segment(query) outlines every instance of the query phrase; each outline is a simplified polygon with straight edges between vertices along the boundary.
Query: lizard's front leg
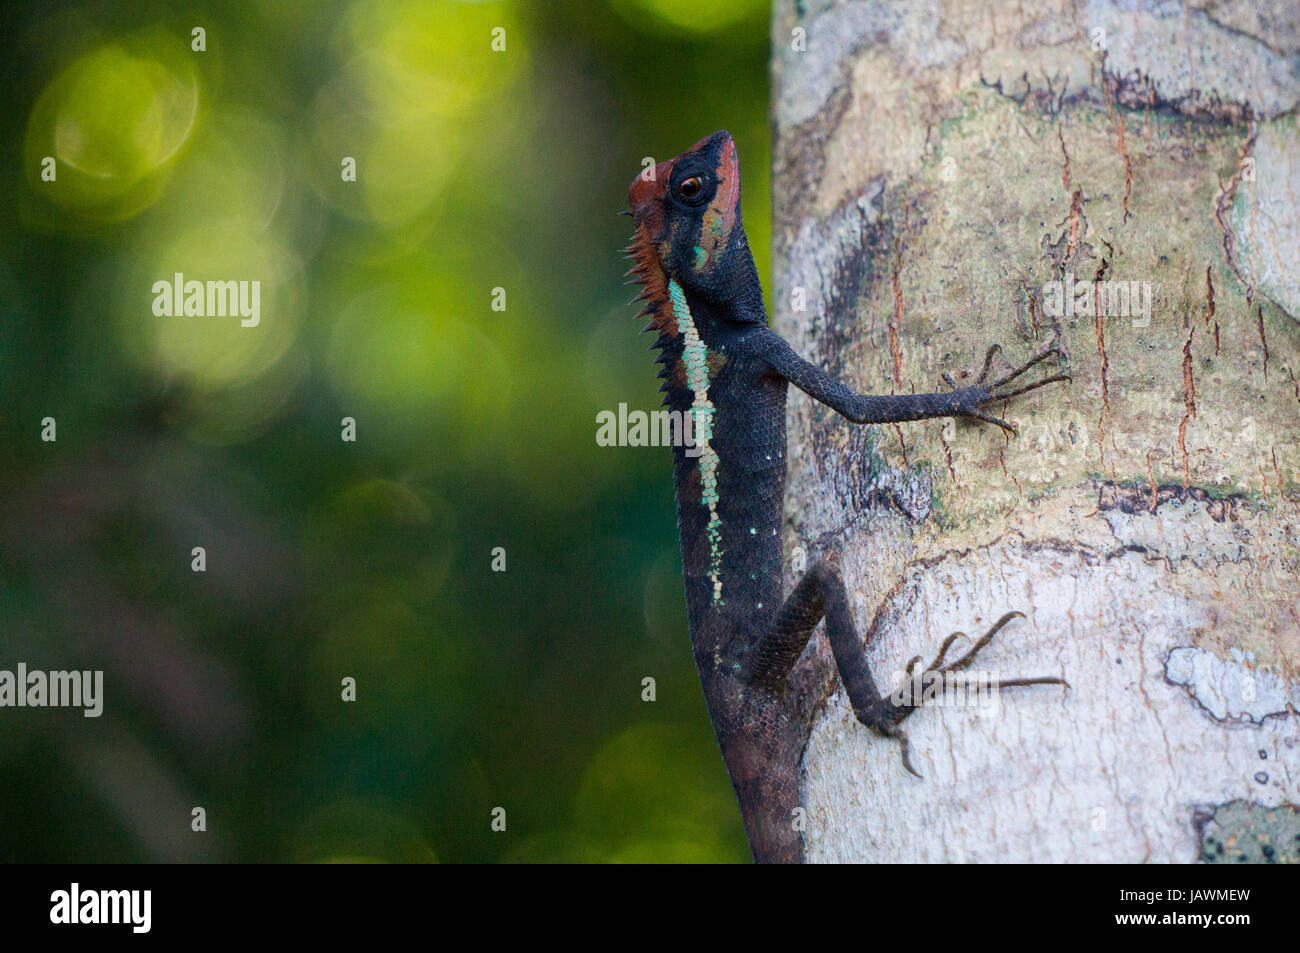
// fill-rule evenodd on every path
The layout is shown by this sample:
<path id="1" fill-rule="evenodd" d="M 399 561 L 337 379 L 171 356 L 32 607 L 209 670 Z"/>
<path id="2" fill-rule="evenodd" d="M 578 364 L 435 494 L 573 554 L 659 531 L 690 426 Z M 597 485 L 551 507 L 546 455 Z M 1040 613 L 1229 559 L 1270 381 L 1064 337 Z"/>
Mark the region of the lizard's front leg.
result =
<path id="1" fill-rule="evenodd" d="M 1058 373 L 1012 388 L 1011 384 L 1031 368 L 1051 358 L 1061 359 L 1060 348 L 1052 347 L 1039 353 L 1020 367 L 999 377 L 990 379 L 994 358 L 1002 351 L 996 344 L 988 350 L 981 373 L 973 385 L 959 388 L 946 372 L 943 376 L 952 391 L 916 394 L 859 395 L 837 378 L 803 359 L 777 334 L 765 328 L 759 333 L 759 348 L 774 371 L 815 399 L 825 404 L 855 423 L 864 424 L 894 423 L 946 417 L 964 417 L 994 424 L 1012 433 L 1015 426 L 985 411 L 990 406 L 1052 383 L 1070 381 L 1069 374 Z"/>
<path id="2" fill-rule="evenodd" d="M 918 656 L 907 663 L 908 675 L 903 686 L 887 695 L 880 695 L 865 656 L 863 641 L 858 636 L 836 552 L 819 562 L 803 576 L 777 614 L 768 633 L 751 650 L 741 673 L 745 681 L 768 690 L 778 690 L 784 683 L 815 628 L 823 617 L 839 675 L 858 721 L 880 734 L 899 741 L 905 769 L 920 778 L 910 759 L 910 744 L 900 723 L 923 704 L 923 697 L 900 690 L 916 677 L 915 666 L 921 662 Z M 919 674 L 943 675 L 968 668 L 978 654 L 1005 625 L 1022 613 L 1007 613 L 961 657 L 944 666 L 947 651 L 963 633 L 953 633 L 942 644 L 934 661 Z M 1062 678 L 1048 676 L 1000 680 L 981 684 L 981 688 L 995 691 L 1005 687 L 1051 684 L 1069 685 Z"/>

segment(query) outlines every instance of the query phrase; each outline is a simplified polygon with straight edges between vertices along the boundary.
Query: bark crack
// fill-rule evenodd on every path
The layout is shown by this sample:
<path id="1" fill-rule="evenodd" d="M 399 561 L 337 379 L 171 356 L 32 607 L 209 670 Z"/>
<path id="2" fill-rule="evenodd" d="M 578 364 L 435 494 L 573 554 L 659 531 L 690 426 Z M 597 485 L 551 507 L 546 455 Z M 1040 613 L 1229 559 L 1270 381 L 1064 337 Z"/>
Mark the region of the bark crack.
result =
<path id="1" fill-rule="evenodd" d="M 1265 332 L 1265 328 L 1262 313 L 1262 306 L 1257 305 L 1257 329 L 1263 352 L 1263 368 L 1265 383 L 1268 379 L 1268 365 L 1270 354 Z"/>
<path id="2" fill-rule="evenodd" d="M 1195 393 L 1195 383 L 1193 374 L 1191 350 L 1196 325 L 1192 325 L 1189 329 L 1188 337 L 1183 349 L 1183 371 L 1185 412 L 1178 429 L 1178 445 L 1182 454 L 1184 477 L 1184 486 L 1190 485 L 1190 463 L 1189 454 L 1186 444 L 1186 432 L 1189 421 L 1196 416 Z"/>
<path id="3" fill-rule="evenodd" d="M 1250 134 L 1238 149 L 1238 163 L 1236 171 L 1226 184 L 1221 182 L 1214 204 L 1214 216 L 1223 236 L 1222 242 L 1225 262 L 1246 291 L 1248 299 L 1253 296 L 1253 285 L 1246 276 L 1238 261 L 1236 247 L 1236 238 L 1228 219 L 1228 215 L 1247 166 L 1246 158 L 1253 156 L 1257 133 L 1255 122 L 1250 124 Z"/>

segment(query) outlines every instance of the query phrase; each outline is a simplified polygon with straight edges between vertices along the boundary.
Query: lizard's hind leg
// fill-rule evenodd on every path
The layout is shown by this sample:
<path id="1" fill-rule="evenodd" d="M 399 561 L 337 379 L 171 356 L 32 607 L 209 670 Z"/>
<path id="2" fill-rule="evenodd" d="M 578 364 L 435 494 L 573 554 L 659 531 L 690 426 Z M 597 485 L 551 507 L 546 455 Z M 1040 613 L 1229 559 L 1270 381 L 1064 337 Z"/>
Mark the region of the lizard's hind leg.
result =
<path id="1" fill-rule="evenodd" d="M 819 622 L 825 617 L 827 633 L 840 677 L 858 721 L 881 734 L 898 740 L 902 746 L 905 764 L 911 770 L 907 739 L 890 709 L 890 699 L 879 694 L 856 629 L 846 589 L 841 575 L 839 554 L 833 552 L 805 573 L 774 618 L 771 629 L 753 649 L 741 674 L 749 683 L 773 690 L 783 685 Z"/>
<path id="2" fill-rule="evenodd" d="M 746 659 L 742 676 L 747 682 L 774 690 L 783 685 L 819 622 L 826 617 L 828 635 L 840 675 L 856 711 L 860 705 L 876 704 L 880 699 L 859 641 L 841 574 L 839 553 L 832 553 L 806 572 L 777 613 L 769 630 Z"/>
<path id="3" fill-rule="evenodd" d="M 742 673 L 747 682 L 773 690 L 783 685 L 819 622 L 824 619 L 837 670 L 857 719 L 867 727 L 900 743 L 904 768 L 921 778 L 911 762 L 909 741 L 900 723 L 923 703 L 924 697 L 907 690 L 921 676 L 932 673 L 942 675 L 968 668 L 978 654 L 1007 623 L 1023 614 L 1015 611 L 1002 616 L 962 657 L 943 665 L 949 649 L 964 633 L 953 633 L 943 643 L 930 666 L 919 670 L 920 656 L 909 661 L 904 683 L 887 696 L 880 695 L 867 663 L 862 641 L 858 636 L 840 566 L 839 553 L 831 553 L 803 576 L 774 618 L 771 629 L 752 650 Z M 995 680 L 980 687 L 995 691 L 1005 687 L 1067 683 L 1057 676 Z M 867 632 L 869 642 L 875 632 Z"/>

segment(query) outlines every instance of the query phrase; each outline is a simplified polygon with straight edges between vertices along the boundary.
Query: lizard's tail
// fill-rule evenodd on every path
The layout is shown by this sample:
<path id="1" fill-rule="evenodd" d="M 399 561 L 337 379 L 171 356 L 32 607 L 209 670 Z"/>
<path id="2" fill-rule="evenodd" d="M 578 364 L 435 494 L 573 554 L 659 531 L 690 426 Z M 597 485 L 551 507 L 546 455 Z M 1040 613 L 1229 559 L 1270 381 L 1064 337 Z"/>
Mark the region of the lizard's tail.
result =
<path id="1" fill-rule="evenodd" d="M 723 753 L 740 805 L 750 845 L 757 863 L 802 863 L 805 809 L 800 802 L 798 774 L 802 743 L 780 699 L 761 690 L 750 689 L 741 703 L 735 727 L 723 742 Z"/>

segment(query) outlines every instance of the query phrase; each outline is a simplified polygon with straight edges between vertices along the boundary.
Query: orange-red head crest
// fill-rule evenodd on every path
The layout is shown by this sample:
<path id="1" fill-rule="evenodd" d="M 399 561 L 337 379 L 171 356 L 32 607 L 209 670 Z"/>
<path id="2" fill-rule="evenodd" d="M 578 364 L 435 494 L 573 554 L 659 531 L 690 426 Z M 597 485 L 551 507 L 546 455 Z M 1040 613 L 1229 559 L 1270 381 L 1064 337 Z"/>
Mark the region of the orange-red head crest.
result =
<path id="1" fill-rule="evenodd" d="M 630 273 L 645 287 L 641 297 L 649 302 L 643 312 L 652 315 L 652 326 L 662 333 L 676 334 L 666 286 L 670 280 L 709 301 L 725 298 L 731 270 L 753 266 L 741 224 L 739 163 L 734 139 L 724 130 L 698 141 L 689 151 L 644 171 L 630 184 L 629 198 L 636 229 L 628 251 L 635 263 Z"/>

